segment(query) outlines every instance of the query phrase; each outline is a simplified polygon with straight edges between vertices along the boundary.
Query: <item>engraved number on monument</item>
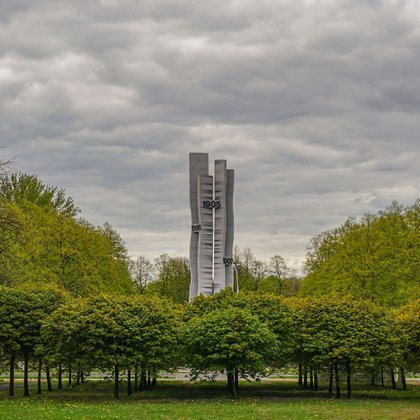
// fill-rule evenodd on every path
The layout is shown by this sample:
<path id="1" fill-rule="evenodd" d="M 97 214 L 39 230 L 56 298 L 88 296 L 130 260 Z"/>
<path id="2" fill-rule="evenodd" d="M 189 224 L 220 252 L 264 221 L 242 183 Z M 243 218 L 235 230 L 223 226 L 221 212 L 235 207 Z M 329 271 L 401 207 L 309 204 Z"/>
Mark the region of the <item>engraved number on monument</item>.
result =
<path id="1" fill-rule="evenodd" d="M 202 207 L 205 208 L 221 208 L 221 201 L 219 200 L 203 200 L 202 203 Z"/>
<path id="2" fill-rule="evenodd" d="M 233 258 L 231 257 L 224 257 L 223 260 L 223 262 L 225 266 L 229 266 L 233 264 Z"/>
<path id="3" fill-rule="evenodd" d="M 197 233 L 201 231 L 201 224 L 192 224 L 192 232 Z"/>

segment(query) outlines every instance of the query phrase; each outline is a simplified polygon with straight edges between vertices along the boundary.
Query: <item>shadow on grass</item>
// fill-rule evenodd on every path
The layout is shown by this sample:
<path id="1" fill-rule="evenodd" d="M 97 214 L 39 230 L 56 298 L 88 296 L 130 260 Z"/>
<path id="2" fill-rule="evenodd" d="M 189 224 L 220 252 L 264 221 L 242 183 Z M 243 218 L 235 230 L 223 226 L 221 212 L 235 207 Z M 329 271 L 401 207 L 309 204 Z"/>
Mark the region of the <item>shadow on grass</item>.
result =
<path id="1" fill-rule="evenodd" d="M 126 384 L 121 385 L 121 401 L 126 402 L 132 401 L 161 402 L 210 401 L 225 401 L 232 400 L 224 382 L 194 383 L 182 381 L 159 381 L 157 388 L 135 393 L 131 396 L 126 396 Z M 335 400 L 335 396 L 327 393 L 326 386 L 319 391 L 308 390 L 291 382 L 274 382 L 250 383 L 240 382 L 240 400 L 246 400 L 275 401 L 300 399 L 315 400 Z M 84 384 L 70 388 L 48 392 L 44 391 L 41 397 L 54 400 L 97 402 L 113 401 L 113 383 L 108 381 L 89 381 Z M 420 386 L 410 386 L 406 392 L 371 386 L 355 385 L 353 395 L 354 400 L 414 401 L 420 403 Z M 346 400 L 346 392 L 344 387 L 342 393 L 342 399 Z"/>

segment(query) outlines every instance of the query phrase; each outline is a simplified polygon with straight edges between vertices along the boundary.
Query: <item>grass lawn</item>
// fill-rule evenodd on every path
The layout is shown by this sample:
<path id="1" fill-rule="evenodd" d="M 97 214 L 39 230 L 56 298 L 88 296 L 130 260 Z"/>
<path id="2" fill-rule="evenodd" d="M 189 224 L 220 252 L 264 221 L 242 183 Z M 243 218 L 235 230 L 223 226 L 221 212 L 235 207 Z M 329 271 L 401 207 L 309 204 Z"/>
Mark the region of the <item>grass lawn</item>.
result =
<path id="1" fill-rule="evenodd" d="M 227 394 L 225 384 L 219 382 L 212 384 L 194 384 L 172 381 L 161 381 L 157 388 L 128 397 L 122 394 L 119 401 L 112 400 L 112 383 L 104 381 L 98 382 L 92 381 L 80 386 L 60 391 L 44 392 L 42 396 L 37 398 L 35 389 L 31 390 L 34 396 L 27 398 L 21 397 L 22 389 L 18 388 L 16 398 L 7 398 L 5 390 L 1 391 L 0 402 L 0 419 L 5 419 L 124 419 L 253 419 L 276 419 L 280 418 L 299 419 L 321 418 L 342 419 L 420 419 L 420 386 L 410 386 L 408 392 L 396 391 L 379 387 L 355 387 L 353 400 L 335 400 L 323 391 L 317 392 L 300 390 L 294 383 L 286 382 L 241 384 L 240 400 L 231 400 Z"/>

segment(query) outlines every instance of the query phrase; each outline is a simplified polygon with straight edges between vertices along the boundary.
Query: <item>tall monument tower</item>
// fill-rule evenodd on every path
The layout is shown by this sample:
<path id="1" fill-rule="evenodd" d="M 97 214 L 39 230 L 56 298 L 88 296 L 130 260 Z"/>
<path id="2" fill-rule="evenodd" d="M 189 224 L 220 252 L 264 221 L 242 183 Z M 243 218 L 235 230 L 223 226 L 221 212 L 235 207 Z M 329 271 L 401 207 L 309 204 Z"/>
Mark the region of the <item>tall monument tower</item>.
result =
<path id="1" fill-rule="evenodd" d="M 233 206 L 234 180 L 234 170 L 228 169 L 226 160 L 216 160 L 214 167 L 214 176 L 209 175 L 208 153 L 189 153 L 190 187 L 190 204 L 192 228 L 191 230 L 190 255 L 191 279 L 189 296 L 190 300 L 199 294 L 208 295 L 216 293 L 227 286 L 233 287 L 233 266 L 234 217 Z"/>

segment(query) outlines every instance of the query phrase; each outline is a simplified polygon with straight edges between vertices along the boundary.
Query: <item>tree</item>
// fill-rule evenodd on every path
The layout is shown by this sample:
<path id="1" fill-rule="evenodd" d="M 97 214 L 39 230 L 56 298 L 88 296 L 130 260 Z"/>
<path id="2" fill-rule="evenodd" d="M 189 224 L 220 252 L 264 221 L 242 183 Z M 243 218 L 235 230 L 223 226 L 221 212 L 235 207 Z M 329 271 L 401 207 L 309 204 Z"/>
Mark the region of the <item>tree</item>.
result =
<path id="1" fill-rule="evenodd" d="M 201 317 L 195 317 L 189 320 L 185 328 L 185 340 L 189 364 L 195 374 L 211 371 L 227 372 L 229 389 L 233 397 L 238 397 L 238 389 L 234 379 L 236 369 L 252 374 L 264 373 L 266 368 L 275 356 L 277 349 L 276 337 L 265 324 L 245 309 L 235 308 L 227 308 L 210 312 Z"/>
<path id="2" fill-rule="evenodd" d="M 277 255 L 272 256 L 270 260 L 269 266 L 271 274 L 275 279 L 277 284 L 276 291 L 278 295 L 284 294 L 285 285 L 285 281 L 288 275 L 288 269 L 284 260 L 281 255 L 275 254 Z"/>
<path id="3" fill-rule="evenodd" d="M 120 372 L 141 366 L 143 370 L 152 369 L 171 368 L 177 359 L 178 352 L 179 316 L 169 302 L 156 297 L 147 297 L 143 295 L 129 296 L 121 296 L 101 295 L 71 302 L 61 307 L 50 316 L 44 324 L 43 332 L 44 342 L 51 342 L 50 359 L 65 361 L 69 364 L 77 364 L 89 369 L 113 370 L 114 376 L 114 398 L 119 399 Z"/>
<path id="4" fill-rule="evenodd" d="M 391 206 L 375 215 L 367 214 L 359 221 L 349 218 L 342 226 L 316 236 L 310 242 L 305 266 L 307 275 L 302 283 L 300 294 L 306 296 L 318 296 L 337 293 L 341 295 L 348 294 L 389 306 L 398 306 L 420 294 L 420 272 L 419 268 L 420 254 L 420 200 L 405 208 L 395 202 Z"/>
<path id="5" fill-rule="evenodd" d="M 195 317 L 201 317 L 214 311 L 222 311 L 232 308 L 245 309 L 255 316 L 275 334 L 277 345 L 276 353 L 270 363 L 270 367 L 281 367 L 290 361 L 295 345 L 296 320 L 293 311 L 284 303 L 283 299 L 272 294 L 266 293 L 245 292 L 235 293 L 230 289 L 225 289 L 216 294 L 205 297 L 200 295 L 193 299 L 194 300 L 185 307 L 184 318 L 186 322 Z"/>
<path id="6" fill-rule="evenodd" d="M 14 366 L 19 357 L 22 356 L 24 363 L 24 395 L 29 396 L 28 377 L 28 366 L 30 359 L 34 354 L 36 348 L 41 342 L 40 334 L 41 324 L 46 315 L 51 312 L 61 303 L 63 296 L 59 291 L 52 289 L 22 290 L 4 287 L 0 287 L 0 341 L 3 352 L 9 356 L 9 395 L 14 395 Z"/>
<path id="7" fill-rule="evenodd" d="M 350 298 L 336 298 L 328 297 L 304 302 L 301 314 L 301 340 L 299 344 L 303 362 L 317 370 L 332 366 L 335 374 L 336 382 L 336 396 L 340 399 L 340 382 L 339 377 L 340 367 L 346 370 L 348 398 L 352 396 L 351 379 L 353 371 L 357 368 L 369 371 L 375 370 L 380 366 L 394 366 L 401 362 L 402 345 L 396 324 L 383 308 L 368 301 L 354 301 Z"/>
<path id="8" fill-rule="evenodd" d="M 8 280 L 5 274 L 10 266 L 13 265 L 14 259 L 11 250 L 13 246 L 18 240 L 21 227 L 20 219 L 20 215 L 16 208 L 3 198 L 0 193 L 0 284 L 8 285 Z M 5 180 L 10 163 L 11 162 L 0 158 L 0 185 Z"/>
<path id="9" fill-rule="evenodd" d="M 269 268 L 266 263 L 257 259 L 256 258 L 253 252 L 249 247 L 241 251 L 238 247 L 235 247 L 234 252 L 234 262 L 237 266 L 239 282 L 239 290 L 249 290 L 256 291 L 260 290 L 263 283 L 269 273 Z"/>
<path id="10" fill-rule="evenodd" d="M 0 180 L 0 224 L 3 216 L 18 223 L 18 234 L 14 228 L 0 230 L 0 240 L 6 252 L 0 252 L 0 283 L 12 286 L 24 286 L 30 284 L 54 284 L 68 290 L 75 296 L 108 291 L 114 291 L 122 293 L 133 293 L 134 291 L 128 268 L 128 259 L 126 247 L 118 233 L 107 223 L 102 227 L 94 227 L 85 220 L 76 218 L 79 211 L 71 198 L 66 197 L 63 189 L 47 186 L 34 176 L 25 174 L 13 174 Z"/>
<path id="11" fill-rule="evenodd" d="M 157 279 L 148 285 L 150 286 L 146 289 L 146 293 L 172 298 L 175 303 L 184 303 L 188 301 L 189 295 L 190 271 L 189 262 L 187 258 L 179 257 L 170 257 L 168 254 L 164 254 L 155 260 L 155 265 L 157 273 Z"/>
<path id="12" fill-rule="evenodd" d="M 22 227 L 21 212 L 12 205 L 11 205 L 4 200 L 0 198 L 0 285 L 11 285 L 11 279 L 8 274 L 13 266 L 16 264 L 16 258 L 13 251 L 14 248 L 20 239 Z"/>
<path id="13" fill-rule="evenodd" d="M 135 260 L 130 260 L 130 272 L 133 283 L 137 291 L 141 294 L 143 294 L 148 285 L 153 281 L 154 277 L 155 270 L 153 265 L 146 257 L 140 256 Z"/>
<path id="14" fill-rule="evenodd" d="M 81 210 L 74 204 L 73 199 L 65 196 L 65 191 L 62 189 L 45 185 L 34 175 L 18 173 L 4 176 L 0 179 L 0 194 L 2 198 L 9 202 L 19 205 L 29 202 L 37 206 L 60 214 L 69 217 L 75 217 Z"/>
<path id="15" fill-rule="evenodd" d="M 420 372 L 420 299 L 416 299 L 409 302 L 394 312 L 397 321 L 405 336 L 403 352 L 403 365 L 401 368 L 401 375 L 403 387 L 406 389 L 405 376 L 405 370 L 416 372 Z"/>

